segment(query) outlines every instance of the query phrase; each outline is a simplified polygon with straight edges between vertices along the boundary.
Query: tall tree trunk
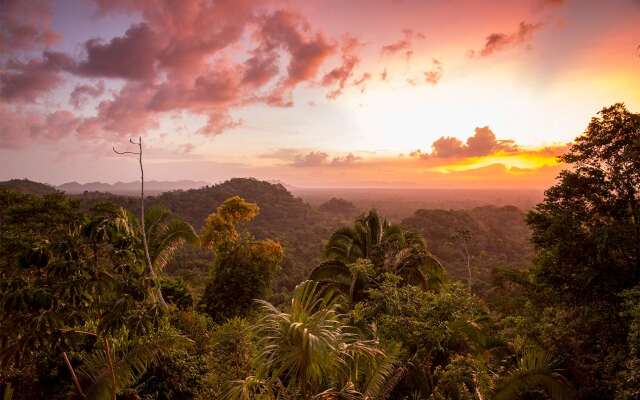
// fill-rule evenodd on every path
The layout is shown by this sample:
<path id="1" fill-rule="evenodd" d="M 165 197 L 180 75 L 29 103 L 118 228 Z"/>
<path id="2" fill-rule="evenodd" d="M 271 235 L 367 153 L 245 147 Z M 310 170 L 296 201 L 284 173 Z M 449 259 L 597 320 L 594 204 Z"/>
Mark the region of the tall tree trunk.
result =
<path id="1" fill-rule="evenodd" d="M 140 218 L 140 228 L 142 237 L 146 263 L 151 277 L 155 287 L 155 298 L 165 310 L 168 307 L 162 295 L 160 284 L 156 273 L 153 267 L 150 256 L 145 225 L 144 190 L 144 172 L 142 159 L 143 155 L 142 144 L 142 139 L 140 135 L 138 143 L 131 138 L 129 142 L 136 145 L 140 148 L 138 152 L 123 151 L 124 152 L 118 151 L 114 146 L 113 151 L 117 154 L 123 155 L 128 154 L 137 155 L 138 157 L 141 175 L 141 180 L 140 203 L 141 207 Z"/>
<path id="2" fill-rule="evenodd" d="M 150 256 L 145 225 L 144 191 L 144 172 L 142 160 L 142 140 L 139 136 L 139 163 L 141 174 L 141 193 L 140 197 L 141 207 L 141 213 L 140 217 L 141 225 L 141 231 L 146 261 L 151 276 L 156 288 L 158 300 L 163 307 L 167 309 L 167 305 L 163 297 L 160 286 L 160 283 L 153 267 Z"/>

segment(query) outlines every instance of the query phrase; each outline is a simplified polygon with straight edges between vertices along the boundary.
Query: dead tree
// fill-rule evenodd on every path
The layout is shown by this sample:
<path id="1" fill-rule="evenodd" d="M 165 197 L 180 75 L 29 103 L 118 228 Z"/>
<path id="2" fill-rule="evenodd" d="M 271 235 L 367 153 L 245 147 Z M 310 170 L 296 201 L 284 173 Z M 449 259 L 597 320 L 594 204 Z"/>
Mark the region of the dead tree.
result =
<path id="1" fill-rule="evenodd" d="M 138 156 L 141 176 L 141 182 L 140 203 L 141 207 L 140 218 L 141 235 L 142 237 L 146 263 L 151 277 L 156 289 L 157 299 L 164 308 L 168 307 L 163 297 L 157 275 L 153 267 L 150 256 L 145 225 L 144 191 L 144 172 L 142 158 L 143 155 L 142 140 L 140 136 L 138 142 L 136 142 L 132 139 L 130 139 L 130 143 L 138 146 L 138 152 L 124 151 L 122 152 L 113 147 L 114 152 L 119 155 L 134 155 Z"/>
<path id="2" fill-rule="evenodd" d="M 467 281 L 469 289 L 473 288 L 472 287 L 472 283 L 471 256 L 469 249 L 469 243 L 472 238 L 471 230 L 466 229 L 459 229 L 454 233 L 453 238 L 455 241 L 459 241 L 466 262 L 467 276 Z"/>

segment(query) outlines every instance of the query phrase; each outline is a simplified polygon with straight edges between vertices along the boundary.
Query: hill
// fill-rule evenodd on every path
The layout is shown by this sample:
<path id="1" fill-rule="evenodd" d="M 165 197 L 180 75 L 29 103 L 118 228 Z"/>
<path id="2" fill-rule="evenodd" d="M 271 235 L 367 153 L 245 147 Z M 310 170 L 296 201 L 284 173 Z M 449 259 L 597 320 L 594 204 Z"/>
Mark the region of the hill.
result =
<path id="1" fill-rule="evenodd" d="M 323 243 L 337 227 L 350 224 L 360 211 L 349 202 L 342 199 L 334 199 L 314 207 L 293 194 L 281 184 L 276 184 L 249 178 L 235 178 L 225 182 L 196 189 L 171 191 L 157 196 L 149 196 L 147 202 L 165 207 L 186 220 L 199 230 L 205 218 L 227 198 L 236 195 L 258 204 L 261 214 L 247 227 L 258 239 L 271 238 L 279 240 L 285 246 L 285 260 L 276 285 L 276 291 L 285 288 L 292 288 L 296 283 L 305 278 L 310 270 L 320 262 Z M 471 258 L 472 275 L 476 286 L 490 279 L 491 270 L 496 267 L 518 268 L 529 266 L 533 257 L 533 249 L 529 241 L 529 230 L 525 222 L 525 213 L 514 206 L 484 206 L 464 210 L 420 209 L 401 221 L 401 225 L 423 235 L 433 253 L 442 260 L 450 276 L 459 279 L 467 279 L 466 261 L 461 242 L 454 237 L 461 231 L 469 231 L 468 247 Z M 135 197 L 121 196 L 100 192 L 87 192 L 77 196 L 87 208 L 101 201 L 110 201 L 130 209 L 137 213 L 140 205 Z M 210 257 L 201 251 L 194 262 L 194 253 L 187 257 L 178 257 L 171 270 L 192 274 L 191 282 L 196 285 Z"/>
<path id="2" fill-rule="evenodd" d="M 486 206 L 465 210 L 450 210 L 424 209 L 418 210 L 410 217 L 403 219 L 402 225 L 423 235 L 430 249 L 445 265 L 450 275 L 460 279 L 467 279 L 465 244 L 469 252 L 472 275 L 475 284 L 481 286 L 490 278 L 491 270 L 496 267 L 522 268 L 530 266 L 534 255 L 533 248 L 529 240 L 530 232 L 525 222 L 525 213 L 514 206 Z"/>
<path id="3" fill-rule="evenodd" d="M 201 228 L 206 217 L 211 213 L 227 198 L 238 195 L 250 202 L 257 203 L 260 208 L 260 214 L 248 227 L 249 231 L 259 239 L 272 238 L 281 242 L 285 249 L 285 258 L 279 278 L 276 283 L 276 290 L 286 287 L 290 289 L 307 276 L 308 272 L 320 262 L 322 247 L 322 241 L 327 239 L 332 231 L 341 224 L 350 222 L 344 215 L 319 211 L 292 194 L 281 184 L 275 184 L 250 178 L 235 178 L 216 185 L 205 186 L 197 189 L 171 191 L 147 198 L 147 205 L 159 205 L 167 208 L 193 225 L 197 230 Z M 101 192 L 86 192 L 72 197 L 80 199 L 84 207 L 88 208 L 100 202 L 109 201 L 139 213 L 139 203 L 135 197 L 124 196 Z M 172 265 L 169 269 L 176 271 L 206 268 L 206 264 L 210 257 L 207 254 L 190 249 L 191 253 L 196 253 L 198 259 L 194 263 L 193 257 L 177 257 L 177 263 L 188 261 L 191 265 Z M 195 273 L 195 271 L 182 271 L 186 273 Z M 199 278 L 194 277 L 193 283 Z"/>
<path id="4" fill-rule="evenodd" d="M 124 195 L 138 195 L 140 188 L 140 181 L 133 181 L 131 182 L 117 182 L 112 184 L 100 182 L 91 182 L 83 184 L 76 182 L 72 182 L 64 183 L 56 188 L 68 194 L 80 194 L 86 192 L 105 192 Z M 206 186 L 208 182 L 187 180 L 171 181 L 157 181 L 151 180 L 145 182 L 145 193 L 152 195 L 156 195 L 167 191 L 192 189 Z"/>
<path id="5" fill-rule="evenodd" d="M 24 193 L 40 195 L 53 194 L 59 192 L 54 187 L 47 184 L 37 182 L 26 179 L 10 179 L 12 180 L 4 181 L 0 182 L 0 189 L 12 190 Z"/>

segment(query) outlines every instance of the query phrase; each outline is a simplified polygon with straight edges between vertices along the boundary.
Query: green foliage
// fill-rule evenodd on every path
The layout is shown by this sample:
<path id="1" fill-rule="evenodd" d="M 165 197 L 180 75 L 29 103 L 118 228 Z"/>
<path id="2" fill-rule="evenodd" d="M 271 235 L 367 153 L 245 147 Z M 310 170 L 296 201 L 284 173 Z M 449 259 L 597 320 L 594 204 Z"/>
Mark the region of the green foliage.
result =
<path id="1" fill-rule="evenodd" d="M 299 285 L 294 291 L 289 312 L 280 311 L 268 302 L 260 301 L 263 313 L 255 328 L 258 353 L 255 359 L 256 374 L 238 382 L 228 393 L 229 398 L 245 399 L 252 398 L 280 398 L 280 396 L 296 398 L 336 398 L 335 394 L 348 388 L 353 395 L 382 389 L 384 380 L 391 371 L 391 362 L 372 340 L 363 340 L 346 323 L 345 316 L 337 312 L 337 297 L 330 291 L 322 290 L 316 282 L 308 281 Z"/>
<path id="2" fill-rule="evenodd" d="M 516 368 L 509 372 L 499 383 L 495 391 L 493 399 L 498 400 L 506 400 L 517 399 L 524 393 L 537 389 L 542 389 L 554 400 L 562 400 L 573 399 L 575 395 L 573 388 L 567 382 L 563 375 L 554 368 L 553 361 L 550 354 L 536 347 L 527 347 L 523 351 Z"/>
<path id="3" fill-rule="evenodd" d="M 547 190 L 544 202 L 527 216 L 538 253 L 533 279 L 541 293 L 536 304 L 540 307 L 554 308 L 548 326 L 547 346 L 566 358 L 569 371 L 581 384 L 581 397 L 604 398 L 615 390 L 616 375 L 623 369 L 628 356 L 626 352 L 629 324 L 622 316 L 623 306 L 621 293 L 640 283 L 640 116 L 629 112 L 621 103 L 603 110 L 592 120 L 584 134 L 580 136 L 561 159 L 571 166 L 560 174 L 556 185 Z"/>
<path id="4" fill-rule="evenodd" d="M 105 206 L 97 209 L 89 216 L 78 212 L 77 205 L 60 195 L 40 197 L 7 195 L 3 196 L 2 225 L 0 252 L 2 263 L 2 280 L 0 284 L 0 319 L 13 329 L 3 329 L 0 333 L 3 363 L 18 362 L 40 350 L 47 351 L 75 339 L 63 333 L 65 329 L 82 326 L 92 320 L 102 332 L 112 332 L 122 329 L 149 330 L 157 319 L 160 313 L 147 303 L 149 285 L 145 278 L 144 267 L 137 251 L 137 242 L 123 219 L 121 209 Z"/>
<path id="5" fill-rule="evenodd" d="M 207 217 L 201 234 L 204 245 L 212 248 L 218 252 L 224 251 L 235 243 L 241 240 L 242 232 L 237 232 L 238 225 L 249 222 L 255 218 L 259 213 L 259 209 L 256 204 L 247 202 L 239 196 L 234 196 L 225 200 L 221 205 L 217 207 L 216 212 L 211 214 Z"/>
<path id="6" fill-rule="evenodd" d="M 427 249 L 424 240 L 418 235 L 391 224 L 372 210 L 366 215 L 359 217 L 353 226 L 340 228 L 333 233 L 325 246 L 325 255 L 327 259 L 311 272 L 310 279 L 315 280 L 342 293 L 354 304 L 364 299 L 368 290 L 377 286 L 383 273 L 393 273 L 402 277 L 406 283 L 420 286 L 425 290 L 438 288 L 444 281 L 444 270 L 441 264 Z"/>
<path id="7" fill-rule="evenodd" d="M 199 303 L 199 309 L 211 316 L 215 322 L 222 322 L 231 317 L 247 315 L 254 305 L 253 299 L 263 298 L 268 294 L 273 276 L 282 258 L 283 253 L 282 248 L 278 243 L 271 240 L 257 241 L 236 244 L 233 249 L 219 255 L 212 272 L 212 276 Z"/>
<path id="8" fill-rule="evenodd" d="M 422 210 L 395 226 L 373 211 L 360 217 L 350 226 L 335 229 L 352 210 L 352 205 L 334 199 L 316 211 L 279 186 L 248 179 L 236 179 L 200 190 L 168 193 L 147 201 L 163 207 L 150 207 L 145 217 L 153 266 L 165 273 L 159 284 L 172 308 L 159 308 L 154 297 L 158 283 L 147 274 L 135 202 L 115 197 L 126 209 L 98 202 L 105 197 L 85 194 L 82 205 L 59 193 L 37 195 L 0 190 L 0 389 L 15 400 L 35 398 L 144 399 L 196 399 L 223 398 L 248 400 L 523 399 L 636 399 L 640 395 L 640 119 L 619 104 L 603 110 L 561 159 L 570 165 L 528 218 L 537 254 L 534 268 L 526 272 L 512 268 L 530 262 L 532 253 L 521 212 L 512 207 L 485 207 L 462 211 Z M 454 278 L 470 278 L 471 287 L 444 278 L 444 269 L 432 251 L 449 263 Z M 175 215 L 185 215 L 194 225 L 204 221 L 201 247 L 194 229 Z M 272 297 L 271 288 L 280 267 L 282 276 Z M 314 266 L 310 280 L 294 286 Z M 329 237 L 323 252 L 321 239 Z"/>
<path id="9" fill-rule="evenodd" d="M 195 244 L 199 243 L 199 239 L 194 229 L 190 224 L 175 216 L 167 209 L 156 206 L 148 209 L 145 213 L 145 225 L 147 232 L 151 262 L 157 271 L 162 271 L 171 260 L 177 251 L 184 243 Z"/>
<path id="10" fill-rule="evenodd" d="M 491 205 L 465 210 L 447 210 L 419 209 L 413 215 L 402 220 L 401 225 L 407 229 L 418 233 L 424 237 L 429 246 L 429 250 L 441 260 L 450 277 L 467 280 L 468 276 L 466 262 L 465 245 L 469 255 L 474 289 L 485 293 L 493 269 L 497 267 L 522 270 L 530 267 L 534 257 L 534 250 L 530 240 L 530 231 L 526 223 L 525 213 L 513 206 L 496 207 Z M 466 232 L 469 237 L 465 240 L 460 232 Z"/>
<path id="11" fill-rule="evenodd" d="M 352 313 L 358 326 L 375 325 L 382 343 L 395 343 L 401 345 L 401 359 L 406 370 L 405 375 L 394 392 L 396 398 L 407 396 L 413 391 L 419 391 L 424 398 L 438 391 L 439 383 L 438 379 L 443 369 L 452 368 L 448 365 L 468 353 L 481 353 L 495 345 L 492 341 L 486 340 L 483 331 L 487 330 L 487 316 L 479 300 L 470 295 L 467 289 L 458 284 L 449 283 L 441 288 L 439 292 L 424 291 L 417 287 L 408 285 L 400 285 L 401 278 L 389 273 L 378 288 L 371 290 L 369 298 L 355 308 Z M 468 381 L 473 382 L 471 371 L 468 375 Z M 485 361 L 481 359 L 475 367 L 479 366 Z M 474 393 L 474 386 L 470 385 L 469 390 Z M 479 375 L 480 371 L 477 369 L 472 372 Z"/>
<path id="12" fill-rule="evenodd" d="M 193 298 L 187 286 L 183 280 L 178 278 L 179 279 L 164 277 L 160 282 L 163 295 L 168 304 L 174 304 L 177 308 L 182 310 L 191 309 L 194 304 Z"/>
<path id="13" fill-rule="evenodd" d="M 640 286 L 623 292 L 624 305 L 623 316 L 628 320 L 629 328 L 627 342 L 627 357 L 624 367 L 618 375 L 617 382 L 616 399 L 623 400 L 636 398 L 640 398 L 640 368 Z"/>
<path id="14" fill-rule="evenodd" d="M 251 326 L 248 320 L 240 318 L 231 318 L 224 323 L 215 327 L 211 336 L 211 368 L 208 378 L 208 383 L 219 398 L 229 389 L 232 382 L 241 380 L 253 374 L 252 360 L 256 350 L 252 338 Z"/>
<path id="15" fill-rule="evenodd" d="M 280 244 L 270 239 L 255 241 L 248 232 L 238 231 L 238 225 L 249 222 L 258 215 L 259 209 L 255 204 L 249 203 L 237 195 L 226 200 L 218 207 L 216 212 L 208 216 L 202 233 L 203 244 L 213 250 L 216 256 L 211 278 L 200 301 L 200 309 L 208 314 L 217 322 L 223 322 L 227 319 L 236 316 L 246 316 L 252 307 L 254 299 L 265 297 L 270 289 L 272 279 L 283 257 L 283 250 Z"/>
<path id="16" fill-rule="evenodd" d="M 160 333 L 134 340 L 113 341 L 109 354 L 105 348 L 100 348 L 90 353 L 83 354 L 81 367 L 77 370 L 88 382 L 86 394 L 88 400 L 110 400 L 114 389 L 113 383 L 115 379 L 115 392 L 118 393 L 134 384 L 147 370 L 152 365 L 161 361 L 163 355 L 173 349 L 178 349 L 182 346 L 186 346 L 188 342 L 184 337 L 168 332 Z M 109 364 L 113 362 L 113 369 Z"/>

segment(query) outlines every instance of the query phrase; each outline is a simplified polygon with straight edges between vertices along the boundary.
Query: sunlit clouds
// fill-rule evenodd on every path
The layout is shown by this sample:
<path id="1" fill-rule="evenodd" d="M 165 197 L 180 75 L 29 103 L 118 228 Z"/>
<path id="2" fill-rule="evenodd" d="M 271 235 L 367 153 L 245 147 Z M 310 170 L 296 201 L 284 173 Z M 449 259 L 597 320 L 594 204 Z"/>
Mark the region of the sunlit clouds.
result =
<path id="1" fill-rule="evenodd" d="M 178 2 L 159 0 L 31 0 L 0 3 L 0 156 L 6 166 L 1 179 L 17 174 L 56 183 L 69 180 L 126 180 L 134 176 L 125 168 L 109 168 L 111 146 L 141 135 L 148 146 L 149 175 L 164 179 L 194 179 L 210 181 L 248 175 L 302 186 L 545 187 L 561 168 L 556 158 L 602 106 L 624 101 L 631 110 L 640 110 L 639 5 L 634 0 L 592 1 L 561 1 L 535 0 L 497 4 L 464 0 L 446 2 L 409 0 L 304 2 L 277 0 L 186 0 Z M 94 165 L 99 176 L 85 177 L 86 165 Z"/>

